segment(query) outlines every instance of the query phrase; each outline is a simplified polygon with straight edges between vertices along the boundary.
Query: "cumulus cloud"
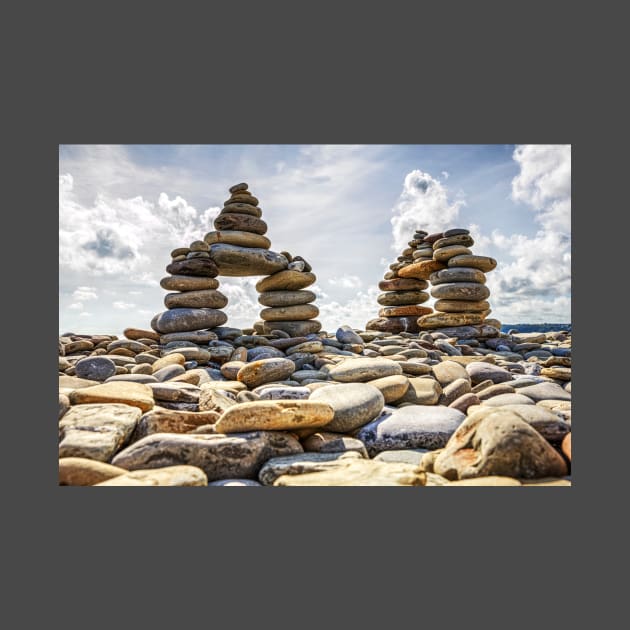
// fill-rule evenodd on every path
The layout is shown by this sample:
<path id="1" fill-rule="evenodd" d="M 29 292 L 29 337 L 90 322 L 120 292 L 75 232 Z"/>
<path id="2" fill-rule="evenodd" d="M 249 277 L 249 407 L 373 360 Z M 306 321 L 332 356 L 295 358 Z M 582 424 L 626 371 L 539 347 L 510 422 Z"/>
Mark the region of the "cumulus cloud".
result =
<path id="1" fill-rule="evenodd" d="M 403 186 L 403 190 L 392 211 L 393 215 L 391 219 L 394 242 L 392 248 L 399 252 L 406 248 L 414 233 L 418 229 L 429 232 L 436 232 L 452 227 L 456 224 L 460 209 L 465 203 L 464 199 L 450 200 L 447 187 L 439 180 L 433 177 L 428 173 L 415 169 L 406 175 Z"/>
<path id="2" fill-rule="evenodd" d="M 122 301 L 115 301 L 112 305 L 114 308 L 122 310 L 129 310 L 136 307 L 136 304 Z"/>
<path id="3" fill-rule="evenodd" d="M 495 229 L 487 239 L 501 251 L 508 263 L 500 264 L 495 271 L 488 274 L 488 286 L 491 291 L 491 304 L 493 308 L 493 316 L 510 323 L 567 322 L 571 321 L 571 147 L 552 145 L 526 145 L 516 147 L 512 158 L 520 165 L 520 173 L 512 180 L 512 198 L 529 206 L 540 228 L 533 238 L 522 234 L 506 235 Z"/>
<path id="4" fill-rule="evenodd" d="M 72 296 L 73 299 L 80 301 L 97 300 L 98 296 L 95 288 L 86 286 L 79 286 L 73 291 Z"/>
<path id="5" fill-rule="evenodd" d="M 345 276 L 333 277 L 328 279 L 328 283 L 334 286 L 337 286 L 345 288 L 357 288 L 362 286 L 362 280 L 358 276 L 354 275 L 343 275 Z"/>

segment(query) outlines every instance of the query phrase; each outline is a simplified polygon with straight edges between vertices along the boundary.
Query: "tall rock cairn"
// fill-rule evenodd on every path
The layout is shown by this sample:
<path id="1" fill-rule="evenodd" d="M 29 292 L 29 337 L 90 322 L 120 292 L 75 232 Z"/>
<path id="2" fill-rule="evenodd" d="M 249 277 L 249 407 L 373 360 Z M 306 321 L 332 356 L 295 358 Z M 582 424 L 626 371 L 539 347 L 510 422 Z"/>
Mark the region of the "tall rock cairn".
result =
<path id="1" fill-rule="evenodd" d="M 173 342 L 196 342 L 205 343 L 218 338 L 212 329 L 227 322 L 227 316 L 221 309 L 228 305 L 227 297 L 218 290 L 219 284 L 217 279 L 218 269 L 209 256 L 209 245 L 204 241 L 194 241 L 187 247 L 177 248 L 171 252 L 171 263 L 165 268 L 169 275 L 161 280 L 160 285 L 169 292 L 163 300 L 167 310 L 154 316 L 150 325 L 160 336 L 160 343 L 164 345 Z"/>
<path id="2" fill-rule="evenodd" d="M 422 279 L 401 277 L 400 272 L 419 259 L 432 259 L 432 246 L 424 241 L 428 233 L 417 229 L 407 247 L 398 258 L 396 262 L 391 264 L 388 271 L 379 283 L 379 289 L 383 292 L 376 298 L 381 307 L 377 319 L 370 320 L 366 325 L 366 330 L 375 330 L 395 333 L 404 332 L 419 333 L 418 317 L 432 313 L 433 309 L 420 305 L 429 299 L 429 294 L 423 290 L 428 288 L 428 280 Z"/>
<path id="3" fill-rule="evenodd" d="M 439 234 L 431 235 L 432 249 L 432 262 L 423 262 L 425 274 L 429 268 L 433 268 L 428 277 L 431 284 L 431 296 L 437 300 L 434 305 L 435 313 L 421 316 L 418 321 L 421 330 L 436 329 L 448 327 L 485 325 L 487 317 L 491 311 L 488 299 L 491 291 L 485 286 L 486 280 L 485 273 L 494 269 L 498 262 L 491 257 L 475 255 L 470 248 L 475 243 L 468 230 L 460 228 L 453 228 Z"/>

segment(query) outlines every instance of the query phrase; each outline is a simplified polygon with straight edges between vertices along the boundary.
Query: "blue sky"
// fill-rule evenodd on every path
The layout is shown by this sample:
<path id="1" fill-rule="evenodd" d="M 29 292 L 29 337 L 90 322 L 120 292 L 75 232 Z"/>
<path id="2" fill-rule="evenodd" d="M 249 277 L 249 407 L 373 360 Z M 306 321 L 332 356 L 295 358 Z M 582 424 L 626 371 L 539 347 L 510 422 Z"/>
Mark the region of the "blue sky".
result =
<path id="1" fill-rule="evenodd" d="M 204 237 L 234 183 L 245 181 L 259 199 L 273 249 L 301 255 L 311 263 L 318 279 L 315 288 L 325 330 L 345 323 L 361 329 L 377 312 L 378 282 L 417 228 L 433 232 L 452 227 L 469 227 L 475 239 L 472 252 L 496 257 L 499 267 L 488 275 L 492 316 L 505 323 L 570 322 L 570 164 L 571 146 L 547 145 L 61 145 L 59 171 L 59 331 L 119 334 L 126 326 L 147 327 L 153 315 L 162 310 L 165 291 L 158 286 L 172 249 Z M 254 277 L 240 279 L 220 277 L 220 290 L 228 296 L 228 325 L 249 326 L 259 316 Z"/>

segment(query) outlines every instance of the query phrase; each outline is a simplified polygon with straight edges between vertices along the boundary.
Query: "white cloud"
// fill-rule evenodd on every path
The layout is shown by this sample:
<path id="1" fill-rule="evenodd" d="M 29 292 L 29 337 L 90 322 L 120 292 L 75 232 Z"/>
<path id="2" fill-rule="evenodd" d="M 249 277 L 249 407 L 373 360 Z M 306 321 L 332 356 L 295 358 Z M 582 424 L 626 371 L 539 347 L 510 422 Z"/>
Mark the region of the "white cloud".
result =
<path id="1" fill-rule="evenodd" d="M 447 180 L 449 176 L 449 173 L 446 171 L 441 171 L 441 175 L 442 175 L 444 180 Z"/>
<path id="2" fill-rule="evenodd" d="M 82 312 L 78 315 L 81 317 L 91 317 L 92 315 L 92 313 L 86 312 Z"/>
<path id="3" fill-rule="evenodd" d="M 81 286 L 76 288 L 72 294 L 72 298 L 79 301 L 83 301 L 94 300 L 98 299 L 96 288 L 85 286 Z"/>
<path id="4" fill-rule="evenodd" d="M 82 302 L 74 302 L 68 306 L 69 309 L 76 310 L 81 310 L 85 307 L 84 306 Z"/>
<path id="5" fill-rule="evenodd" d="M 132 309 L 136 307 L 136 304 L 122 301 L 115 301 L 112 305 L 114 308 L 122 310 L 128 310 Z"/>
<path id="6" fill-rule="evenodd" d="M 357 288 L 363 285 L 362 280 L 358 276 L 354 275 L 346 275 L 338 277 L 333 277 L 328 279 L 328 283 L 334 286 L 337 286 L 345 288 Z"/>
<path id="7" fill-rule="evenodd" d="M 432 233 L 455 226 L 459 213 L 460 208 L 465 205 L 465 201 L 461 199 L 454 201 L 449 200 L 448 189 L 438 180 L 434 178 L 428 173 L 418 170 L 414 170 L 406 175 L 403 186 L 403 190 L 392 211 L 393 215 L 391 221 L 394 240 L 393 248 L 399 253 L 406 248 L 414 233 L 418 229 Z"/>

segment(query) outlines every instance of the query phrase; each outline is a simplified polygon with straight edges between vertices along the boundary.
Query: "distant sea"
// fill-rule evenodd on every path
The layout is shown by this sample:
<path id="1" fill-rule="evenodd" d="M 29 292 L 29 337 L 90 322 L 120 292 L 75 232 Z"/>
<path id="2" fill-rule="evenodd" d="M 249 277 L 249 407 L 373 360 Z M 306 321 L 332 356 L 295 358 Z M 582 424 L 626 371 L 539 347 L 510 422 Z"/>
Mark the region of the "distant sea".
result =
<path id="1" fill-rule="evenodd" d="M 515 330 L 522 333 L 531 332 L 538 332 L 571 331 L 571 323 L 540 323 L 538 324 L 503 324 L 500 331 L 506 333 L 510 330 Z"/>

